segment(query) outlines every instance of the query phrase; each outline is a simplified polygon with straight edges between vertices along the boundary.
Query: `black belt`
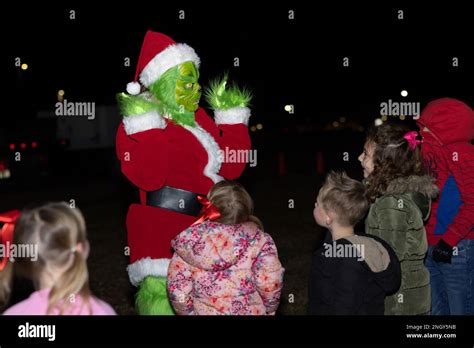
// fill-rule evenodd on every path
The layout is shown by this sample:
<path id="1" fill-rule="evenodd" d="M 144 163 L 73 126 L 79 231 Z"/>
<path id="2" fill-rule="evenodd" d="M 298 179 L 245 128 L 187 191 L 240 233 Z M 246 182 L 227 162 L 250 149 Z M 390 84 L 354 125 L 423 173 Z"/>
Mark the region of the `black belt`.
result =
<path id="1" fill-rule="evenodd" d="M 150 206 L 158 207 L 174 211 L 180 213 L 193 216 L 198 216 L 202 208 L 202 206 L 197 199 L 198 194 L 188 191 L 167 186 L 165 186 L 160 189 L 155 191 L 146 191 L 146 204 Z"/>

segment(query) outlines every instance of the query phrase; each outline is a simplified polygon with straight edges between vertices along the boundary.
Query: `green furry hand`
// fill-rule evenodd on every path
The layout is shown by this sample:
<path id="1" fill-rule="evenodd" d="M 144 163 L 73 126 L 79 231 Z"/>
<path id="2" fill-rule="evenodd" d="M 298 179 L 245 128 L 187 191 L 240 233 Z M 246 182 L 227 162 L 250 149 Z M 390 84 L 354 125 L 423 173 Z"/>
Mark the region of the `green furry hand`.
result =
<path id="1" fill-rule="evenodd" d="M 169 301 L 167 293 L 167 278 L 163 277 L 147 276 L 140 284 L 136 297 L 136 309 L 140 315 L 175 315 L 174 311 Z"/>
<path id="2" fill-rule="evenodd" d="M 252 97 L 250 92 L 245 89 L 240 89 L 236 86 L 233 86 L 226 90 L 227 80 L 228 78 L 226 74 L 221 80 L 216 80 L 212 82 L 209 88 L 205 93 L 205 97 L 212 109 L 217 110 L 227 110 L 231 108 L 238 107 L 247 107 Z"/>
<path id="3" fill-rule="evenodd" d="M 160 111 L 159 105 L 150 100 L 144 98 L 143 96 L 139 95 L 136 96 L 123 93 L 118 93 L 117 98 L 121 114 L 125 117 L 133 115 L 140 115 L 150 111 L 155 110 Z"/>

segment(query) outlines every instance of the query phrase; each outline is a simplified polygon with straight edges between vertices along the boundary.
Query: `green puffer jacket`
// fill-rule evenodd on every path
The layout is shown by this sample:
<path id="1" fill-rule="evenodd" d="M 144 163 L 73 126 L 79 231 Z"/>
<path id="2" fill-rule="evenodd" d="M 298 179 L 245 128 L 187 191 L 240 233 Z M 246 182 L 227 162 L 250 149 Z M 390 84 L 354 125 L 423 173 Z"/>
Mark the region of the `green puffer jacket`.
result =
<path id="1" fill-rule="evenodd" d="M 387 297 L 385 301 L 385 315 L 415 315 L 428 314 L 431 309 L 430 273 L 424 265 L 424 260 L 428 246 L 424 223 L 429 217 L 431 205 L 431 200 L 437 196 L 438 190 L 430 176 L 413 176 L 398 178 L 390 182 L 384 194 L 371 205 L 365 224 L 366 233 L 380 237 L 388 243 L 394 250 L 400 262 L 402 275 L 402 280 L 400 288 L 397 293 Z"/>

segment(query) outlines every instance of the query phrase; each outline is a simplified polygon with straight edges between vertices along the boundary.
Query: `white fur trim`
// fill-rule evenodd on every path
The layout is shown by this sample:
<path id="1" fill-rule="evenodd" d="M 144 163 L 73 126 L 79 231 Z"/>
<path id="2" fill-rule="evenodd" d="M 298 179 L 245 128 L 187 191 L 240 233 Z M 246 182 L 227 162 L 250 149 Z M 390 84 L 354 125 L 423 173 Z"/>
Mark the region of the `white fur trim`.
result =
<path id="1" fill-rule="evenodd" d="M 215 110 L 214 114 L 215 116 L 215 124 L 228 124 L 230 125 L 243 123 L 248 126 L 248 121 L 251 114 L 251 110 L 247 107 L 235 107 L 227 110 Z"/>
<path id="2" fill-rule="evenodd" d="M 208 155 L 208 162 L 204 170 L 204 175 L 208 177 L 215 183 L 219 182 L 223 180 L 223 178 L 217 174 L 220 170 L 222 162 L 221 156 L 221 151 L 219 146 L 213 137 L 206 131 L 196 123 L 196 127 L 192 127 L 184 125 L 185 129 L 191 132 L 199 141 L 205 149 Z"/>
<path id="3" fill-rule="evenodd" d="M 134 81 L 135 82 L 132 82 L 128 83 L 126 87 L 126 91 L 131 95 L 137 95 L 140 93 L 141 87 L 139 83 Z"/>
<path id="4" fill-rule="evenodd" d="M 145 87 L 148 87 L 158 80 L 162 74 L 171 68 L 188 61 L 193 61 L 197 69 L 200 64 L 200 59 L 195 52 L 194 49 L 186 44 L 178 43 L 169 46 L 164 50 L 158 54 L 145 66 L 140 75 L 140 80 Z"/>
<path id="5" fill-rule="evenodd" d="M 167 123 L 164 118 L 159 115 L 156 111 L 153 110 L 139 115 L 131 115 L 123 117 L 123 121 L 125 132 L 129 135 L 148 130 L 153 129 L 164 129 Z"/>
<path id="6" fill-rule="evenodd" d="M 129 276 L 130 281 L 134 286 L 138 286 L 142 280 L 148 276 L 162 276 L 166 277 L 167 275 L 170 259 L 165 258 L 159 259 L 151 259 L 150 257 L 146 257 L 134 262 L 127 267 L 127 271 Z"/>

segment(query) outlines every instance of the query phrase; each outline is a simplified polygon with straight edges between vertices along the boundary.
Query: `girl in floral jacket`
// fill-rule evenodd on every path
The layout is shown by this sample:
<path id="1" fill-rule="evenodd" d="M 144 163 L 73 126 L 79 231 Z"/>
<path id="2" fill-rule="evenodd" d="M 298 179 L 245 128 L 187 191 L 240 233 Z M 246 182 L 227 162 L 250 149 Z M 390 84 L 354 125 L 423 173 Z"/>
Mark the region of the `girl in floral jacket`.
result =
<path id="1" fill-rule="evenodd" d="M 176 237 L 171 243 L 175 252 L 168 269 L 168 291 L 171 302 L 177 314 L 184 315 L 273 315 L 277 309 L 280 301 L 284 270 L 278 258 L 277 249 L 270 235 L 264 233 L 261 222 L 252 214 L 253 202 L 246 190 L 236 182 L 222 181 L 212 188 L 202 210 L 213 211 L 207 215 L 209 220 L 191 226 Z"/>

